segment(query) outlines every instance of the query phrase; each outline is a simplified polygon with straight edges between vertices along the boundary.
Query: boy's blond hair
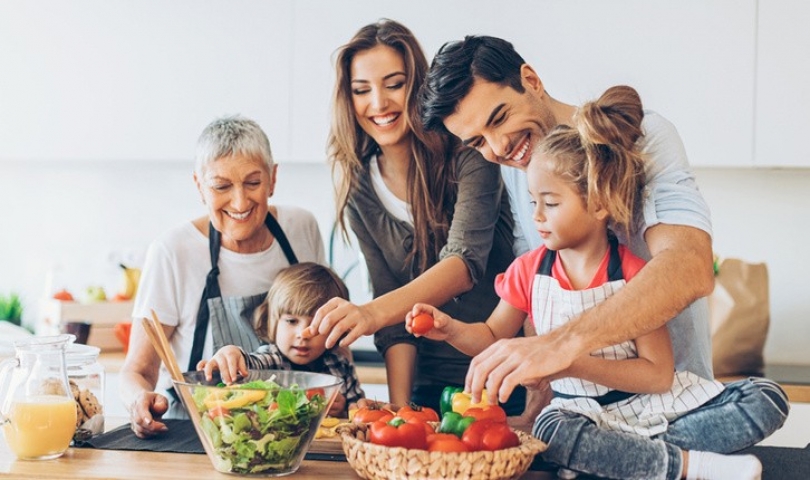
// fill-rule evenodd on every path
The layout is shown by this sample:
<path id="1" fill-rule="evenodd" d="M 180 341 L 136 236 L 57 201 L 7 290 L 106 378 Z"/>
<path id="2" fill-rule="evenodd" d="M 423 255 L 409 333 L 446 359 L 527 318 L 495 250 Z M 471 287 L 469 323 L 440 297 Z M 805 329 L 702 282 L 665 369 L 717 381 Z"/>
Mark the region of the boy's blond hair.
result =
<path id="1" fill-rule="evenodd" d="M 257 308 L 254 323 L 254 327 L 259 338 L 266 342 L 274 343 L 279 320 L 283 314 L 306 316 L 310 317 L 314 315 L 318 308 L 332 298 L 337 297 L 349 300 L 349 293 L 345 284 L 336 273 L 329 268 L 313 262 L 303 262 L 291 266 L 279 272 L 270 289 L 264 302 Z"/>

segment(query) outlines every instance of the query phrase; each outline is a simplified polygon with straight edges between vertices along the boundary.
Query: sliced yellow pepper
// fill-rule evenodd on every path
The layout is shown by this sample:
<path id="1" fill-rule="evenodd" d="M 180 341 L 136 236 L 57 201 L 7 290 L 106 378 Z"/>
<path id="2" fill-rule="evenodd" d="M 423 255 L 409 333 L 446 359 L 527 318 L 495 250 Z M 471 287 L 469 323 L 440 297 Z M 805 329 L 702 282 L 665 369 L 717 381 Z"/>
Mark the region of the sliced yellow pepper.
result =
<path id="1" fill-rule="evenodd" d="M 481 400 L 477 403 L 471 405 L 471 397 L 470 393 L 460 392 L 453 394 L 451 402 L 452 402 L 452 411 L 464 415 L 468 409 L 473 407 L 482 408 L 489 406 L 490 404 L 488 400 L 486 389 L 483 389 L 481 395 Z"/>
<path id="2" fill-rule="evenodd" d="M 215 390 L 203 400 L 204 405 L 209 409 L 216 407 L 224 408 L 229 410 L 246 406 L 246 405 L 260 401 L 266 396 L 267 392 L 260 390 L 246 390 L 234 389 L 231 393 L 231 397 L 223 401 L 224 395 Z"/>

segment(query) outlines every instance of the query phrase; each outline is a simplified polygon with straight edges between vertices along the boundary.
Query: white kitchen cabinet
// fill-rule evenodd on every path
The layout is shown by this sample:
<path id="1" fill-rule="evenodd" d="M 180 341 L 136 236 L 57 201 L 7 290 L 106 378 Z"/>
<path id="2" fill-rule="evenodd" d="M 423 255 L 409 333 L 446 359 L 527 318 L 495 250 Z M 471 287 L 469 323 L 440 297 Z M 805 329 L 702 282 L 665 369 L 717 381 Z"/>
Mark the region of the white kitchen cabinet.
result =
<path id="1" fill-rule="evenodd" d="M 757 0 L 629 0 L 606 2 L 599 0 L 440 0 L 342 0 L 136 1 L 76 0 L 5 0 L 0 6 L 0 159 L 143 160 L 191 161 L 197 136 L 210 119 L 223 114 L 241 113 L 257 120 L 266 129 L 277 161 L 324 162 L 334 77 L 333 54 L 359 27 L 383 17 L 399 20 L 415 32 L 430 59 L 444 41 L 460 39 L 467 34 L 489 34 L 509 39 L 541 76 L 551 96 L 576 104 L 594 98 L 612 84 L 631 84 L 639 90 L 645 104 L 673 121 L 682 135 L 692 163 L 699 166 L 751 166 L 753 162 L 754 103 Z M 763 10 L 788 9 L 761 2 Z M 759 52 L 768 56 L 773 46 Z"/>
<path id="2" fill-rule="evenodd" d="M 807 56 L 810 51 L 810 29 L 806 26 L 810 20 L 810 3 L 800 0 L 787 0 L 777 1 L 761 0 L 759 4 L 759 16 L 756 115 L 755 165 L 760 166 L 793 167 L 810 167 L 810 157 L 806 145 L 806 139 L 810 130 L 810 61 Z"/>
<path id="3" fill-rule="evenodd" d="M 239 1 L 153 0 L 125 1 L 89 0 L 5 0 L 0 3 L 0 159 L 27 160 L 193 160 L 197 138 L 205 125 L 219 115 L 240 113 L 258 121 L 268 134 L 275 155 L 282 158 L 289 156 L 289 73 L 292 31 L 290 1 L 243 0 Z"/>

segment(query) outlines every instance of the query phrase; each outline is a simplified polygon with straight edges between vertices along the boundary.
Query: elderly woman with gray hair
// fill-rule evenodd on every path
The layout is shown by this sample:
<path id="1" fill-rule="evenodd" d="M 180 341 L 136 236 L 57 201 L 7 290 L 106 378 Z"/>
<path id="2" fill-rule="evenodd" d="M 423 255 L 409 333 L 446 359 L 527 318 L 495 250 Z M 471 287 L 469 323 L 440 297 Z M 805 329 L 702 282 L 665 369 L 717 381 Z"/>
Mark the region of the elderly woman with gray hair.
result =
<path id="1" fill-rule="evenodd" d="M 264 299 L 277 273 L 284 268 L 301 260 L 325 264 L 324 246 L 316 221 L 311 212 L 295 207 L 268 204 L 276 183 L 276 171 L 267 137 L 256 122 L 238 116 L 217 119 L 206 127 L 199 138 L 193 177 L 208 215 L 174 227 L 152 243 L 148 251 L 132 316 L 134 321 L 128 353 L 120 373 L 121 396 L 130 413 L 132 429 L 137 436 L 144 438 L 165 431 L 168 427 L 159 419 L 183 416 L 182 406 L 174 397 L 170 380 L 139 321 L 155 310 L 181 367 L 194 370 L 200 358 L 209 358 L 223 345 L 235 344 L 249 351 L 255 350 L 261 344 L 252 327 L 253 311 Z"/>

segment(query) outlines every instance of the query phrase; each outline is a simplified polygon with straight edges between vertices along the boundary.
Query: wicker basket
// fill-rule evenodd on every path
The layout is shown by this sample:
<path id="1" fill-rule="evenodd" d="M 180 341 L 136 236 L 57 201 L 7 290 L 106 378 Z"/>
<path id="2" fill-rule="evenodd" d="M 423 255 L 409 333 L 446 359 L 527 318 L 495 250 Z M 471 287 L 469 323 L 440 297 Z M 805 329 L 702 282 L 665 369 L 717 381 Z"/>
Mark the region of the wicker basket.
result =
<path id="1" fill-rule="evenodd" d="M 523 432 L 516 431 L 521 443 L 518 447 L 494 451 L 484 451 L 451 453 L 390 447 L 374 444 L 367 441 L 368 424 L 353 424 L 339 427 L 338 432 L 341 436 L 343 448 L 349 463 L 359 476 L 368 480 L 387 479 L 458 479 L 481 480 L 509 479 L 518 478 L 527 471 L 535 456 L 546 449 L 546 444 Z"/>

